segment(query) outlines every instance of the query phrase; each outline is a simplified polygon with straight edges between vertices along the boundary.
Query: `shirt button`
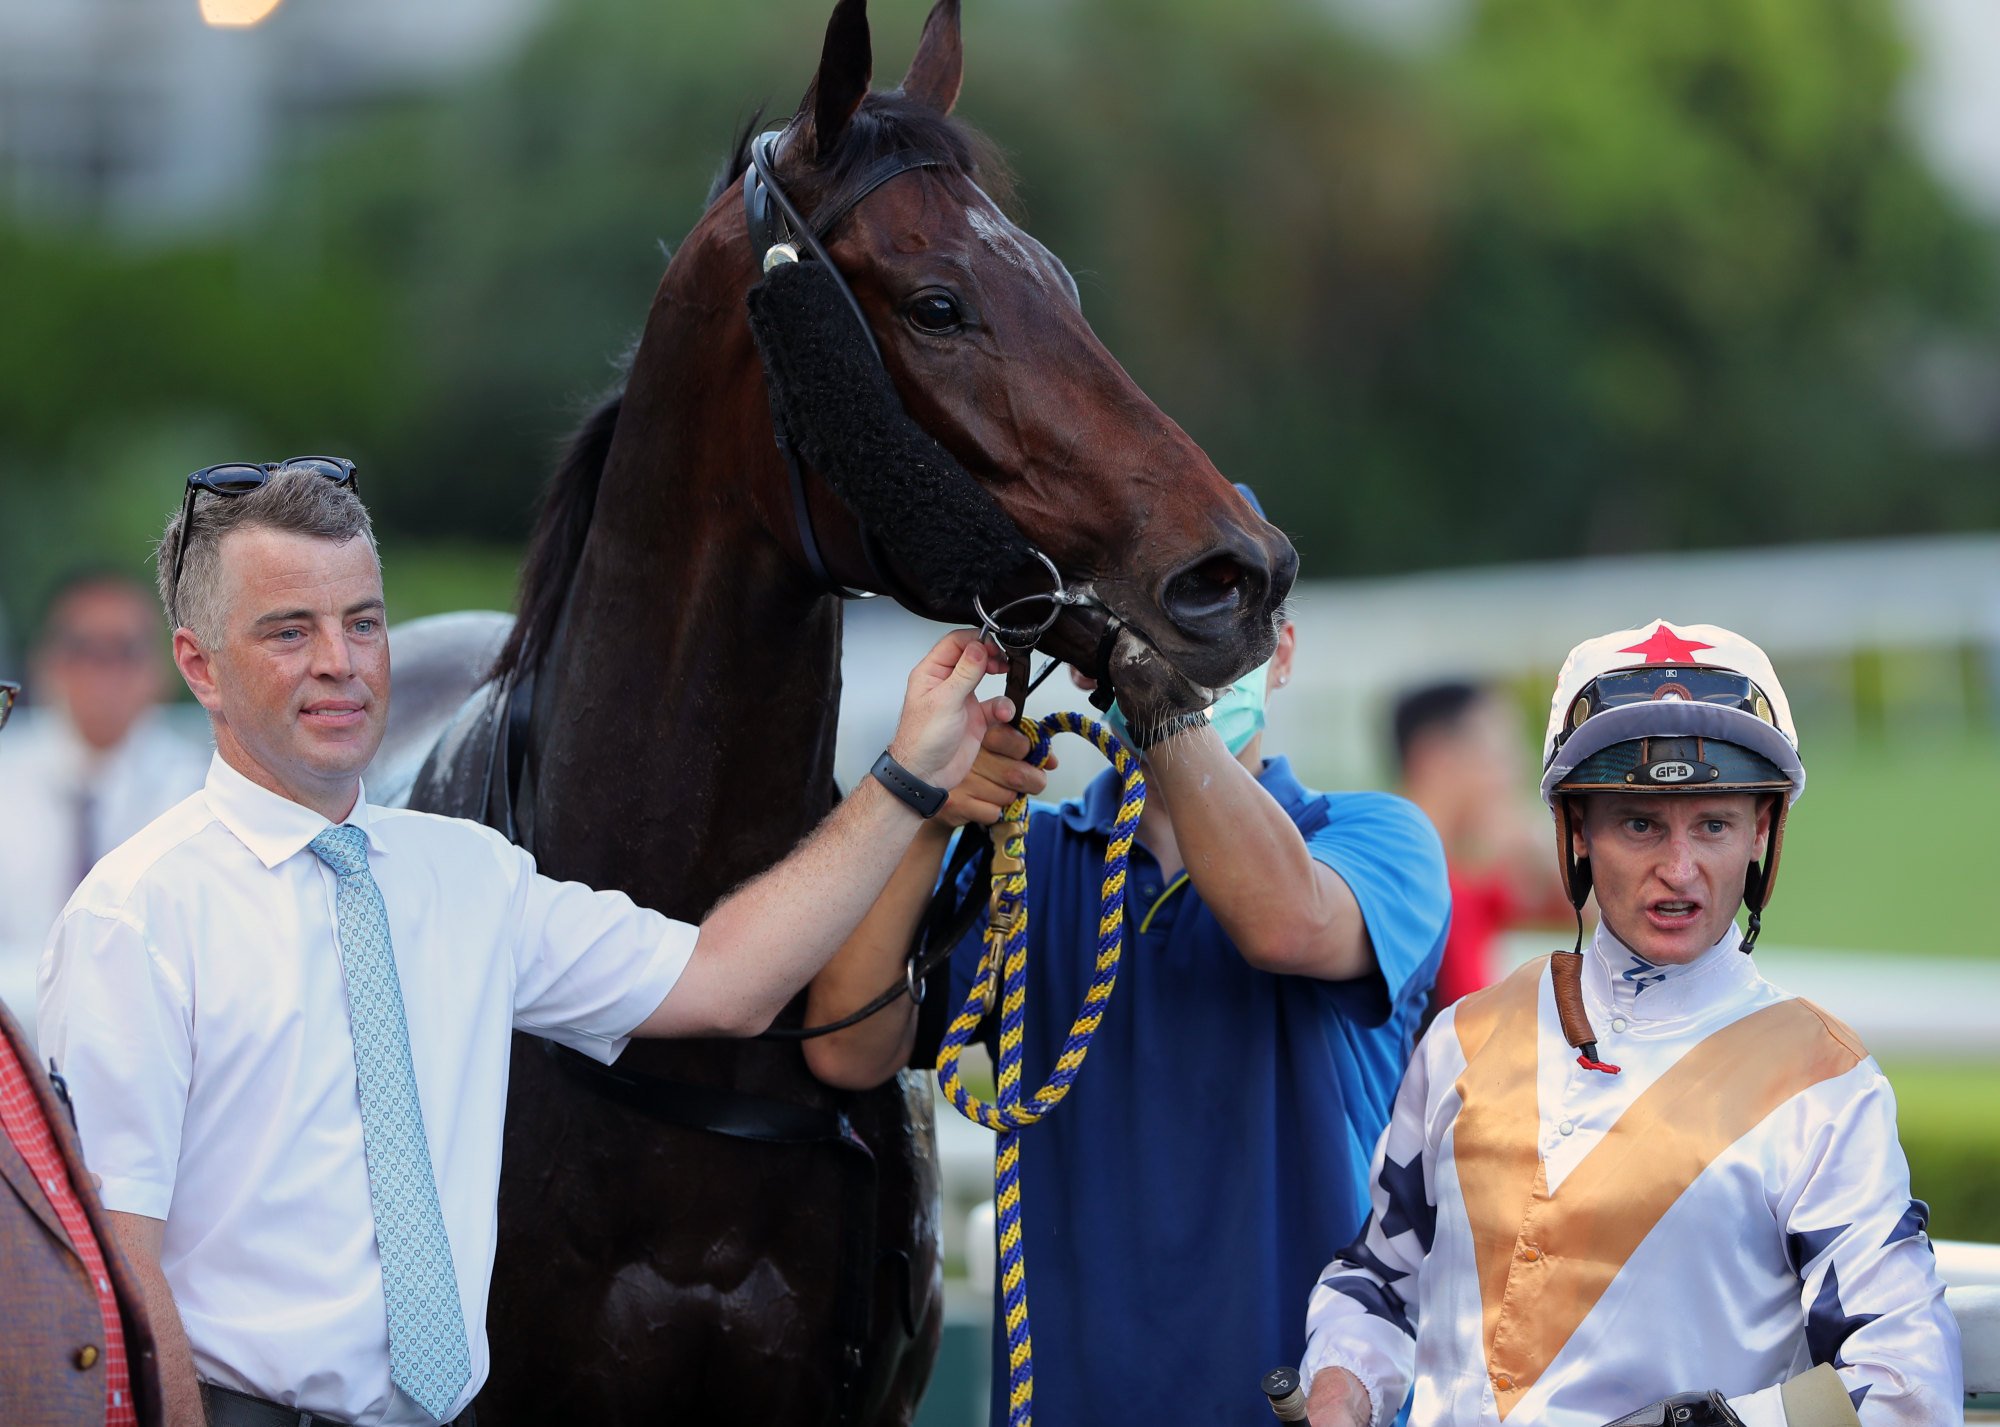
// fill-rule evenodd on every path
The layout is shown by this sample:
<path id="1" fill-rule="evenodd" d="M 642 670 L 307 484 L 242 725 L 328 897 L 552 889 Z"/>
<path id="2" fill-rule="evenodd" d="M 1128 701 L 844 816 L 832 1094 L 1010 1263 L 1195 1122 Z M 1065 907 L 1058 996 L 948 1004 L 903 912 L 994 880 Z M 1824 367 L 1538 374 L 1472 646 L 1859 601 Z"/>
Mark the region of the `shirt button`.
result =
<path id="1" fill-rule="evenodd" d="M 1502 1392 L 1511 1391 L 1514 1385 L 1513 1380 L 1509 1374 L 1501 1373 L 1495 1375 L 1493 1382 L 1496 1389 Z"/>
<path id="2" fill-rule="evenodd" d="M 85 1345 L 78 1350 L 75 1356 L 75 1363 L 79 1370 L 88 1370 L 95 1365 L 99 1358 L 99 1350 L 93 1345 Z"/>
<path id="3" fill-rule="evenodd" d="M 1529 1245 L 1522 1249 L 1520 1256 L 1524 1262 L 1532 1263 L 1538 1261 L 1541 1256 L 1539 1249 L 1535 1246 Z"/>
<path id="4" fill-rule="evenodd" d="M 1572 1121 L 1563 1120 L 1558 1127 L 1560 1135 L 1567 1136 L 1572 1135 L 1575 1127 Z"/>
<path id="5" fill-rule="evenodd" d="M 1611 1029 L 1616 1033 L 1622 1033 L 1628 1029 L 1628 1023 L 1623 1017 L 1615 1017 L 1611 1023 Z"/>

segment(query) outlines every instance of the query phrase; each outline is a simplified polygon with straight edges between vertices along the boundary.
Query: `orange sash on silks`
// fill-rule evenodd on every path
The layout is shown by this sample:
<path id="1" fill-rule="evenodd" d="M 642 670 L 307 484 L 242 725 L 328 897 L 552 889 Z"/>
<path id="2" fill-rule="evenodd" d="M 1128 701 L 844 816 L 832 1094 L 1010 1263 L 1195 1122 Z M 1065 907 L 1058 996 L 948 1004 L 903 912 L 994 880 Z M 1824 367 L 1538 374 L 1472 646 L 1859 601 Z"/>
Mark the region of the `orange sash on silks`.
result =
<path id="1" fill-rule="evenodd" d="M 1552 1362 L 1643 1239 L 1714 1159 L 1794 1095 L 1859 1063 L 1867 1054 L 1851 1031 L 1804 1000 L 1788 999 L 1753 1012 L 1703 1039 L 1635 1100 L 1552 1195 L 1538 1149 L 1542 1128 L 1537 1099 L 1537 1059 L 1548 958 L 1523 966 L 1500 984 L 1459 1003 L 1454 1024 L 1467 1064 L 1456 1085 L 1463 1104 L 1454 1124 L 1454 1162 L 1471 1229 L 1483 1309 L 1483 1337 L 1488 1373 L 1502 1420 Z M 1551 1053 L 1569 1054 L 1549 1011 Z"/>

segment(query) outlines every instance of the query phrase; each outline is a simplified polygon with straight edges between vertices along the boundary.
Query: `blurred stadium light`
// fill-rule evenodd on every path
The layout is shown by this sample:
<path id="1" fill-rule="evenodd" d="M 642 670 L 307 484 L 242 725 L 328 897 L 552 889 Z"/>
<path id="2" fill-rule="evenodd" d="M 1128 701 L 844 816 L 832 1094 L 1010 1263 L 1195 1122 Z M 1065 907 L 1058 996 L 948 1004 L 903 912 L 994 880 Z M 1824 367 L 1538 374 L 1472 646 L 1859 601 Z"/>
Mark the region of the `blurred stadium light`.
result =
<path id="1" fill-rule="evenodd" d="M 203 19 L 209 25 L 220 28 L 249 27 L 259 23 L 277 8 L 282 0 L 201 0 L 200 8 Z"/>
<path id="2" fill-rule="evenodd" d="M 124 0 L 0 0 L 0 212 L 15 221 L 109 226 L 149 242 L 227 226 L 260 190 L 285 142 L 380 101 L 476 69 L 512 47 L 547 10 L 549 0 L 355 0 L 280 8 L 280 0 L 199 0 L 199 5 L 131 4 Z"/>

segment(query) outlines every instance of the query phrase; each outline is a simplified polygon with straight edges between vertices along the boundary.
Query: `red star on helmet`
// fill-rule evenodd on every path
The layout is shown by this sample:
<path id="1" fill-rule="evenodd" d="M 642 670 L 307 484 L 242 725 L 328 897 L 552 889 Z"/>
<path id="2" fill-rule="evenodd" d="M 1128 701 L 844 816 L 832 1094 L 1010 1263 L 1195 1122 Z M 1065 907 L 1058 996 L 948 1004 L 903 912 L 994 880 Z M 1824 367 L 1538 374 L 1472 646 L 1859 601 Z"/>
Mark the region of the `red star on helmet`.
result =
<path id="1" fill-rule="evenodd" d="M 1656 628 L 1652 635 L 1641 643 L 1617 651 L 1641 655 L 1646 664 L 1693 663 L 1696 651 L 1714 648 L 1709 644 L 1684 638 L 1675 634 L 1663 621 Z"/>

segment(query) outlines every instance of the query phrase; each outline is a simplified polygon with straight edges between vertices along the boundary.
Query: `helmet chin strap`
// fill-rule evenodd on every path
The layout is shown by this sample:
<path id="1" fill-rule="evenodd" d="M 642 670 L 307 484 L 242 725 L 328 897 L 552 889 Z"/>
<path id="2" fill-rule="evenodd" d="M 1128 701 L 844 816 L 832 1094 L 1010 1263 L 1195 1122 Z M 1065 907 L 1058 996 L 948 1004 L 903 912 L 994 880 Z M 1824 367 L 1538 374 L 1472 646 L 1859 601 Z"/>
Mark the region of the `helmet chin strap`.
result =
<path id="1" fill-rule="evenodd" d="M 1766 882 L 1763 866 L 1759 861 L 1753 860 L 1748 864 L 1744 897 L 1744 901 L 1749 913 L 1746 928 L 1738 948 L 1747 955 L 1754 950 L 1761 929 L 1761 912 L 1765 900 Z"/>
<path id="2" fill-rule="evenodd" d="M 1584 1006 L 1581 986 L 1584 957 L 1582 953 L 1583 931 L 1582 908 L 1590 893 L 1589 858 L 1574 856 L 1572 817 L 1575 811 L 1569 798 L 1560 800 L 1558 824 L 1559 851 L 1564 860 L 1566 888 L 1577 919 L 1575 946 L 1568 952 L 1557 950 L 1550 958 L 1550 972 L 1560 1025 L 1568 1044 L 1578 1051 L 1577 1063 L 1585 1069 L 1616 1075 L 1621 1067 L 1600 1061 L 1596 1036 Z"/>

